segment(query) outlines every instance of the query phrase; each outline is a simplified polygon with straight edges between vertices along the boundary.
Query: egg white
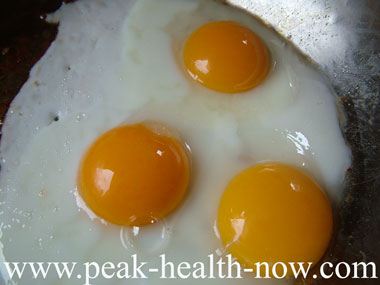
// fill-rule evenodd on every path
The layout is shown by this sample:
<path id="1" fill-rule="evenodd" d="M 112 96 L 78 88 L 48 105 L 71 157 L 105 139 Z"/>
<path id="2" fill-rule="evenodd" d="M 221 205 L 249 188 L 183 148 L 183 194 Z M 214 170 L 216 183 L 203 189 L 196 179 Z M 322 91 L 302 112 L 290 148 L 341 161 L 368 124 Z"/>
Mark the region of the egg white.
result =
<path id="1" fill-rule="evenodd" d="M 3 256 L 6 261 L 39 261 L 112 262 L 129 261 L 131 254 L 136 253 L 152 266 L 159 266 L 159 253 L 165 253 L 167 259 L 175 263 L 205 261 L 208 255 L 221 249 L 221 244 L 215 232 L 215 221 L 219 200 L 228 181 L 240 171 L 251 165 L 265 161 L 279 161 L 297 166 L 312 176 L 326 191 L 333 202 L 339 198 L 346 169 L 350 164 L 350 153 L 341 134 L 334 97 L 323 77 L 301 58 L 294 49 L 274 32 L 243 12 L 213 1 L 143 0 L 139 1 L 105 0 L 82 0 L 72 4 L 65 4 L 56 12 L 48 17 L 49 21 L 60 22 L 58 35 L 47 52 L 33 68 L 30 77 L 11 105 L 4 125 L 0 150 L 2 158 L 0 183 Z M 133 230 L 105 223 L 91 214 L 77 195 L 76 180 L 78 166 L 85 150 L 99 135 L 116 126 L 141 120 L 156 120 L 164 123 L 179 132 L 192 151 L 193 169 L 191 185 L 185 199 L 178 209 L 163 221 L 152 227 L 141 228 L 137 237 L 133 238 Z M 181 49 L 188 35 L 201 24 L 216 20 L 232 20 L 248 26 L 262 38 L 270 51 L 272 59 L 271 71 L 263 84 L 248 92 L 231 96 L 209 90 L 190 79 L 181 63 Z M 166 280 L 153 273 L 148 280 L 128 280 L 129 284 L 195 284 L 230 284 L 231 280 L 210 279 L 202 280 Z M 252 274 L 244 274 L 244 279 L 235 279 L 233 284 L 253 284 L 287 282 L 283 280 L 255 280 Z M 54 280 L 55 284 L 73 284 L 68 280 Z M 114 280 L 108 284 L 123 284 L 123 280 Z M 98 279 L 91 284 L 103 284 L 104 280 Z M 28 284 L 27 276 L 19 284 Z M 45 284 L 53 284 L 47 279 Z"/>

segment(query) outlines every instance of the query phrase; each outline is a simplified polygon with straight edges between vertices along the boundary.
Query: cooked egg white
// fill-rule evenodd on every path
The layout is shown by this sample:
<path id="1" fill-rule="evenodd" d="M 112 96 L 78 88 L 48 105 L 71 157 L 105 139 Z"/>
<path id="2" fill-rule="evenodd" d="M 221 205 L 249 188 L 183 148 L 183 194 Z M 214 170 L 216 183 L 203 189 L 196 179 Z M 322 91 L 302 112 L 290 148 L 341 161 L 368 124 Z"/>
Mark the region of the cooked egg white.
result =
<path id="1" fill-rule="evenodd" d="M 29 78 L 11 105 L 4 124 L 0 151 L 2 156 L 0 183 L 2 256 L 5 261 L 72 261 L 80 263 L 89 261 L 106 262 L 131 261 L 130 256 L 135 253 L 153 268 L 160 264 L 159 254 L 164 253 L 172 263 L 206 261 L 209 254 L 224 251 L 215 229 L 215 222 L 220 198 L 229 181 L 243 169 L 264 161 L 278 161 L 298 167 L 310 175 L 327 193 L 333 203 L 340 198 L 345 171 L 350 165 L 350 152 L 344 141 L 340 130 L 334 96 L 324 78 L 299 56 L 295 49 L 276 34 L 249 15 L 213 1 L 143 0 L 139 1 L 107 0 L 81 0 L 72 4 L 65 4 L 56 12 L 48 17 L 49 21 L 60 23 L 58 35 L 46 53 L 33 68 Z M 179 133 L 191 150 L 192 168 L 190 186 L 184 199 L 178 208 L 163 220 L 151 226 L 131 228 L 110 224 L 94 215 L 77 193 L 78 166 L 86 150 L 100 135 L 117 126 L 147 120 L 159 121 Z M 268 76 L 260 86 L 241 94 L 230 95 L 210 90 L 195 82 L 187 73 L 182 61 L 182 48 L 188 36 L 203 24 L 218 20 L 231 20 L 247 26 L 260 36 L 269 50 L 271 57 L 271 66 Z M 199 284 L 232 284 L 229 279 L 179 280 L 160 279 L 157 273 L 148 274 L 148 280 L 130 279 L 127 284 Z M 244 279 L 235 279 L 233 284 L 260 284 L 287 282 L 283 280 L 256 280 L 252 274 L 243 274 Z M 73 284 L 68 279 L 56 280 L 56 275 L 50 275 L 44 282 L 53 284 Z M 124 284 L 125 280 L 111 279 L 108 284 Z M 30 276 L 26 275 L 18 284 L 29 284 Z M 104 278 L 91 281 L 91 284 L 104 284 Z M 2 274 L 8 280 L 3 267 Z"/>

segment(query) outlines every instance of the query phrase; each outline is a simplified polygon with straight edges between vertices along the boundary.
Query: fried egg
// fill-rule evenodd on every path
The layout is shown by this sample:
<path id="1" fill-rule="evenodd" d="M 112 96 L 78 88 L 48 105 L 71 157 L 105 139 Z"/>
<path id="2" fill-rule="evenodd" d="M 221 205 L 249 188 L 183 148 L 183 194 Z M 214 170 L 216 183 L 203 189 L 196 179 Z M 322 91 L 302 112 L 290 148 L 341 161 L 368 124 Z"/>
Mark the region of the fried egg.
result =
<path id="1" fill-rule="evenodd" d="M 272 201 L 286 212 L 286 205 L 278 202 L 281 196 L 304 209 L 312 201 L 318 201 L 311 214 L 302 221 L 306 231 L 324 214 L 317 232 L 322 241 L 316 249 L 305 249 L 318 252 L 307 259 L 318 260 L 323 254 L 331 233 L 331 205 L 339 201 L 346 169 L 351 165 L 350 152 L 341 134 L 335 98 L 325 78 L 317 71 L 287 42 L 251 15 L 216 1 L 184 0 L 142 0 L 138 1 L 108 0 L 80 0 L 71 4 L 65 4 L 46 20 L 60 23 L 57 37 L 46 53 L 33 68 L 28 79 L 10 106 L 4 125 L 0 150 L 2 158 L 0 184 L 2 257 L 7 261 L 114 262 L 131 262 L 130 256 L 135 253 L 152 267 L 159 267 L 162 252 L 170 262 L 207 262 L 209 254 L 223 254 L 230 252 L 243 264 L 262 256 L 243 256 L 256 250 L 237 243 L 230 247 L 238 229 L 227 222 L 238 218 L 227 213 L 232 204 L 242 206 L 235 214 L 249 213 L 244 198 L 247 194 L 244 187 L 236 187 L 240 182 L 249 187 L 261 179 L 244 178 L 246 173 L 256 175 L 259 168 L 272 168 L 286 177 L 286 183 L 301 191 L 296 201 L 277 191 L 280 187 L 263 183 L 271 190 L 265 201 L 269 206 Z M 233 59 L 242 54 L 236 45 L 219 46 L 221 56 L 198 49 L 199 45 L 212 45 L 218 40 L 212 29 L 216 22 L 247 33 L 265 58 L 259 64 L 259 70 L 252 70 L 242 62 L 238 65 L 219 62 L 225 53 Z M 109 191 L 114 175 L 132 173 L 127 181 L 145 189 L 152 187 L 151 181 L 159 181 L 162 191 L 154 198 L 151 194 L 118 196 L 118 189 L 110 199 L 103 199 L 98 190 Z M 148 273 L 150 279 L 130 279 L 128 284 L 199 284 L 231 284 L 230 279 L 160 279 L 158 274 Z M 234 284 L 286 283 L 290 280 L 259 280 L 244 272 L 242 279 L 235 279 Z M 71 284 L 78 280 L 57 279 L 54 274 L 39 282 L 49 284 Z M 276 234 L 286 237 L 301 233 L 305 229 L 280 227 Z M 269 226 L 277 222 L 270 219 L 270 207 L 261 211 Z M 246 228 L 249 243 L 256 230 L 253 226 Z M 226 66 L 234 70 L 232 81 L 224 74 Z M 292 255 L 279 247 L 274 251 L 287 258 Z M 126 138 L 143 138 L 143 143 L 129 140 L 124 149 Z M 108 284 L 124 284 L 125 280 L 111 279 Z M 26 275 L 18 284 L 29 284 L 30 276 Z M 92 280 L 90 284 L 104 284 L 105 279 Z M 125 163 L 117 161 L 118 157 L 132 158 Z M 257 201 L 255 192 L 246 201 Z M 127 206 L 134 211 L 126 214 L 122 209 Z M 246 222 L 254 226 L 254 219 L 246 217 Z M 217 68 L 209 72 L 207 63 Z M 2 267 L 2 275 L 7 281 L 7 274 Z M 137 153 L 147 159 L 140 162 Z M 164 153 L 172 158 L 163 161 Z M 288 213 L 289 220 L 294 218 L 294 213 Z M 126 205 L 122 200 L 134 201 Z M 99 180 L 91 179 L 95 173 Z"/>

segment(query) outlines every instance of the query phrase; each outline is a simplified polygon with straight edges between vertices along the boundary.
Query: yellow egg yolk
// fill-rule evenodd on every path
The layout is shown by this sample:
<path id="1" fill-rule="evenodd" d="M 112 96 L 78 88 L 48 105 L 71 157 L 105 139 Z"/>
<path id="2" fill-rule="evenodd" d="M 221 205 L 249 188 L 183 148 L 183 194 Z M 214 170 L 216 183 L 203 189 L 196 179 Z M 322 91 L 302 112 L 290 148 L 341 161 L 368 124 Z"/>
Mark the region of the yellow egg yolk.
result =
<path id="1" fill-rule="evenodd" d="M 206 87 L 218 91 L 226 93 L 235 93 L 247 91 L 260 84 L 265 78 L 269 70 L 270 60 L 268 50 L 262 41 L 256 34 L 246 27 L 235 22 L 223 21 L 219 21 L 203 25 L 190 35 L 185 44 L 183 52 L 183 57 L 185 66 L 191 77 Z"/>
<path id="2" fill-rule="evenodd" d="M 284 262 L 287 266 L 286 275 L 292 274 L 291 268 L 287 262 L 312 262 L 314 266 L 323 255 L 327 248 L 331 237 L 333 222 L 331 206 L 323 190 L 311 179 L 296 168 L 278 163 L 265 163 L 246 169 L 233 178 L 227 187 L 223 195 L 219 206 L 217 223 L 222 241 L 228 250 L 243 266 L 256 270 L 256 262 L 268 262 L 271 266 L 277 262 Z M 276 265 L 275 271 L 279 277 L 285 275 L 284 268 Z M 262 277 L 266 275 L 265 267 L 260 267 L 259 271 Z M 269 274 L 271 277 L 273 268 L 269 267 Z"/>
<path id="3" fill-rule="evenodd" d="M 183 198 L 189 182 L 189 175 L 190 171 L 188 153 L 179 141 L 172 137 L 158 133 L 144 124 L 134 124 L 115 128 L 102 135 L 91 146 L 84 157 L 79 170 L 78 183 L 79 192 L 83 199 L 92 211 L 105 220 L 118 225 L 137 226 L 153 223 L 169 214 L 177 207 Z"/>

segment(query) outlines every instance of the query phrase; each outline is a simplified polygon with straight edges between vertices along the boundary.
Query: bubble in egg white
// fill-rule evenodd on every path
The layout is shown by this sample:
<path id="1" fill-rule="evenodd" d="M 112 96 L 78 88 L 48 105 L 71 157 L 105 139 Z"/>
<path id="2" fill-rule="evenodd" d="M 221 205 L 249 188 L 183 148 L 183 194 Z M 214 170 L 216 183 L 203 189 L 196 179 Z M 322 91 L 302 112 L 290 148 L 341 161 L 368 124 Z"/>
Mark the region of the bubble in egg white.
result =
<path id="1" fill-rule="evenodd" d="M 339 199 L 346 168 L 350 166 L 350 153 L 341 134 L 334 97 L 322 76 L 301 59 L 292 47 L 270 30 L 247 14 L 212 1 L 146 0 L 139 1 L 107 0 L 81 1 L 64 5 L 47 19 L 60 22 L 58 35 L 46 53 L 32 69 L 30 77 L 12 103 L 3 127 L 3 135 L 0 149 L 2 158 L 0 184 L 2 254 L 6 261 L 38 261 L 113 262 L 130 261 L 130 256 L 135 253 L 144 258 L 152 268 L 160 265 L 159 253 L 166 253 L 166 259 L 178 264 L 183 261 L 194 262 L 206 262 L 208 254 L 224 253 L 214 228 L 219 200 L 229 180 L 237 173 L 249 166 L 264 161 L 279 161 L 297 166 L 311 175 L 325 190 L 333 201 Z M 86 149 L 99 135 L 120 124 L 138 119 L 160 121 L 178 131 L 185 142 L 191 147 L 193 168 L 191 186 L 184 200 L 176 211 L 157 224 L 138 228 L 125 228 L 103 222 L 79 204 L 75 195 L 78 165 Z M 248 92 L 231 96 L 206 89 L 189 78 L 181 62 L 181 48 L 188 35 L 201 24 L 217 20 L 232 20 L 243 24 L 255 31 L 263 40 L 270 51 L 272 59 L 271 71 L 263 84 Z M 178 280 L 161 279 L 152 273 L 149 280 L 128 280 L 129 284 L 178 284 Z M 234 284 L 286 283 L 286 280 L 255 280 L 252 274 L 243 274 L 244 278 L 234 280 Z M 231 284 L 229 279 L 204 279 L 195 282 L 206 284 Z M 51 275 L 45 284 L 73 284 L 68 280 L 55 280 Z M 111 280 L 108 284 L 123 284 L 124 280 Z M 93 280 L 92 284 L 103 284 L 104 279 Z M 194 280 L 188 279 L 180 282 L 193 284 Z M 27 278 L 18 284 L 29 284 Z"/>
<path id="2" fill-rule="evenodd" d="M 149 225 L 140 227 L 135 226 L 131 227 L 122 227 L 120 233 L 121 242 L 126 249 L 132 249 L 142 257 L 148 257 L 157 256 L 163 253 L 168 246 L 170 246 L 170 243 L 172 235 L 172 230 L 165 220 L 156 220 L 154 224 Z"/>

